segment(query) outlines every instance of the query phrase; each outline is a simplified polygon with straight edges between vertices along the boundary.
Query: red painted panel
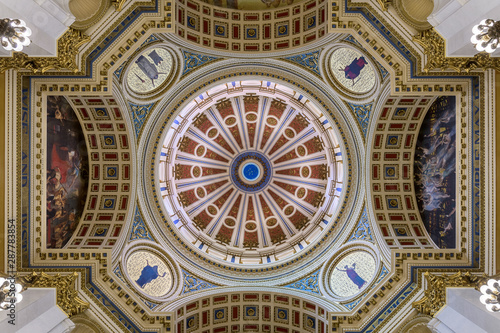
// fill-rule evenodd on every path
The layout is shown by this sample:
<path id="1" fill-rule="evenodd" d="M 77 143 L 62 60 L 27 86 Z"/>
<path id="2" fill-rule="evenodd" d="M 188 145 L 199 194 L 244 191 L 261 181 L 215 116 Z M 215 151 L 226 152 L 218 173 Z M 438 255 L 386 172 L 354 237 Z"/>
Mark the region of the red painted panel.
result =
<path id="1" fill-rule="evenodd" d="M 400 130 L 404 129 L 405 124 L 403 123 L 392 123 L 389 125 L 389 129 L 396 130 Z"/>
<path id="2" fill-rule="evenodd" d="M 305 10 L 308 10 L 315 7 L 316 6 L 316 2 L 311 2 L 313 3 L 310 3 L 305 6 Z"/>
<path id="3" fill-rule="evenodd" d="M 129 165 L 125 165 L 124 168 L 124 179 L 129 179 Z"/>
<path id="4" fill-rule="evenodd" d="M 80 112 L 81 112 L 84 119 L 89 119 L 89 116 L 85 108 L 79 108 Z"/>
<path id="5" fill-rule="evenodd" d="M 379 177 L 379 167 L 378 165 L 374 165 L 373 168 L 373 177 L 376 179 L 380 178 Z"/>
<path id="6" fill-rule="evenodd" d="M 110 191 L 110 192 L 114 191 L 118 191 L 118 185 L 112 184 L 106 184 L 103 186 L 103 190 L 106 191 Z"/>
<path id="7" fill-rule="evenodd" d="M 413 209 L 412 200 L 411 202 L 411 197 L 407 196 L 405 196 L 405 198 L 407 209 Z"/>
<path id="8" fill-rule="evenodd" d="M 388 113 L 390 110 L 390 108 L 386 107 L 385 109 L 384 107 L 381 115 L 381 118 L 386 118 L 388 114 Z"/>
<path id="9" fill-rule="evenodd" d="M 213 14 L 214 17 L 217 17 L 227 19 L 228 17 L 228 13 L 226 12 L 222 12 L 214 9 Z"/>
<path id="10" fill-rule="evenodd" d="M 189 33 L 187 35 L 187 39 L 194 42 L 198 42 L 198 37 Z"/>
<path id="11" fill-rule="evenodd" d="M 120 135 L 121 140 L 122 144 L 123 149 L 124 148 L 128 148 L 128 142 L 127 135 Z"/>
<path id="12" fill-rule="evenodd" d="M 209 20 L 204 18 L 203 21 L 203 32 L 206 34 L 210 33 L 209 32 L 209 25 L 210 21 Z"/>
<path id="13" fill-rule="evenodd" d="M 404 215 L 400 214 L 392 214 L 390 215 L 389 216 L 389 220 L 392 221 L 404 221 Z"/>
<path id="14" fill-rule="evenodd" d="M 117 160 L 118 158 L 118 154 L 116 153 L 104 153 L 104 159 L 107 160 Z"/>
<path id="15" fill-rule="evenodd" d="M 84 226 L 84 228 L 83 226 L 79 235 L 80 236 L 85 236 L 87 232 L 87 231 L 89 228 L 88 226 Z"/>
<path id="16" fill-rule="evenodd" d="M 115 112 L 115 117 L 116 119 L 120 119 L 122 118 L 120 110 L 117 108 L 113 108 L 114 114 Z"/>
<path id="17" fill-rule="evenodd" d="M 203 311 L 202 314 L 202 324 L 204 325 L 208 325 L 208 311 Z"/>
<path id="18" fill-rule="evenodd" d="M 122 196 L 120 208 L 122 210 L 126 209 L 128 200 L 128 196 L 124 196 L 123 198 Z"/>
<path id="19" fill-rule="evenodd" d="M 90 202 L 89 209 L 95 209 L 97 201 L 97 196 L 91 196 Z"/>
<path id="20" fill-rule="evenodd" d="M 114 230 L 113 237 L 118 237 L 121 230 L 121 226 L 117 226 Z"/>
<path id="21" fill-rule="evenodd" d="M 264 25 L 264 38 L 267 39 L 271 38 L 271 34 L 270 29 L 271 31 L 271 26 L 269 24 L 265 24 L 267 25 Z"/>

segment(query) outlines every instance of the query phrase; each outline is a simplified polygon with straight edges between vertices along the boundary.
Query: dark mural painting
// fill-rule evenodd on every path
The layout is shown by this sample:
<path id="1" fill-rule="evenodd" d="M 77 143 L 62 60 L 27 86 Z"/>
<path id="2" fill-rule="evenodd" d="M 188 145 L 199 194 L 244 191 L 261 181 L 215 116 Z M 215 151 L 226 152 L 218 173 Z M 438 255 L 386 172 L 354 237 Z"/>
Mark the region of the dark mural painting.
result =
<path id="1" fill-rule="evenodd" d="M 47 212 L 47 248 L 60 248 L 64 247 L 77 227 L 84 208 L 88 185 L 88 154 L 82 129 L 75 113 L 65 98 L 60 96 L 47 96 L 47 173 L 46 178 L 47 184 L 46 188 Z"/>
<path id="2" fill-rule="evenodd" d="M 427 230 L 435 244 L 441 248 L 456 248 L 456 242 L 455 232 L 456 208 L 455 193 L 456 175 L 456 102 L 454 96 L 444 96 L 438 98 L 431 106 L 426 115 L 421 127 L 416 147 L 414 170 L 417 200 L 422 218 Z"/>

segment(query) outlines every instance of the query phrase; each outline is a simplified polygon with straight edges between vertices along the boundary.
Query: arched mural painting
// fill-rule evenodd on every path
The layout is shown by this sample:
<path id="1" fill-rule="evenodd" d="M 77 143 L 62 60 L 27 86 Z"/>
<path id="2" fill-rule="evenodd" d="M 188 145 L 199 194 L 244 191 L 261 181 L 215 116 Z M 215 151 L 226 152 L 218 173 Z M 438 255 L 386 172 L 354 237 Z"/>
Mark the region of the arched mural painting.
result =
<path id="1" fill-rule="evenodd" d="M 60 248 L 64 247 L 77 227 L 84 209 L 88 186 L 88 153 L 82 128 L 74 111 L 65 98 L 61 96 L 47 96 L 47 118 L 46 183 L 46 214 L 47 248 Z"/>
<path id="2" fill-rule="evenodd" d="M 415 183 L 418 206 L 425 226 L 435 244 L 441 248 L 456 248 L 455 226 L 456 212 L 455 190 L 456 182 L 456 102 L 454 96 L 441 96 L 432 104 L 427 113 L 421 127 L 416 147 L 415 162 L 414 168 L 415 172 Z"/>

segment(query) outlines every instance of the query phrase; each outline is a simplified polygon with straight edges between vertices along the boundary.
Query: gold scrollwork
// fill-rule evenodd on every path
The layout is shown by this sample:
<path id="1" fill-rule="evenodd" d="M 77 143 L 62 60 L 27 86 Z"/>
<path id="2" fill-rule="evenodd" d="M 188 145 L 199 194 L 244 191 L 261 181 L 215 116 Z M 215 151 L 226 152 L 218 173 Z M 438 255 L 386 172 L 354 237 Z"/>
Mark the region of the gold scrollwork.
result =
<path id="1" fill-rule="evenodd" d="M 427 61 L 423 70 L 426 73 L 432 70 L 438 69 L 442 71 L 449 69 L 455 70 L 458 72 L 464 72 L 468 73 L 472 70 L 479 69 L 495 69 L 500 70 L 500 58 L 494 58 L 485 52 L 476 54 L 474 57 L 446 57 L 445 46 L 445 40 L 434 29 L 430 29 L 421 32 L 414 36 L 413 35 L 413 40 L 424 48 L 424 54 L 426 55 Z"/>
<path id="2" fill-rule="evenodd" d="M 75 73 L 79 71 L 76 58 L 80 46 L 90 41 L 90 38 L 81 32 L 70 27 L 58 40 L 57 57 L 30 57 L 24 53 L 20 52 L 15 52 L 12 57 L 6 57 L 0 58 L 0 73 L 10 69 L 21 70 L 29 70 L 35 73 L 43 73 L 49 70 L 69 70 Z"/>
<path id="3" fill-rule="evenodd" d="M 389 6 L 393 4 L 393 0 L 377 0 L 383 11 L 387 11 L 389 7 Z"/>
<path id="4" fill-rule="evenodd" d="M 78 292 L 75 286 L 75 282 L 78 276 L 77 272 L 67 275 L 62 275 L 59 273 L 55 275 L 49 275 L 43 272 L 40 274 L 33 272 L 31 274 L 23 277 L 23 279 L 27 287 L 38 288 L 56 288 L 57 305 L 70 317 L 82 313 L 89 308 L 89 304 L 78 297 Z"/>
<path id="5" fill-rule="evenodd" d="M 443 274 L 441 275 L 434 275 L 425 271 L 424 275 L 427 282 L 427 288 L 424 293 L 424 297 L 418 301 L 412 303 L 412 307 L 416 309 L 421 314 L 433 316 L 446 304 L 446 287 L 474 287 L 480 278 L 479 276 L 475 276 L 468 272 L 457 272 L 456 274 L 448 275 Z"/>
<path id="6" fill-rule="evenodd" d="M 126 1 L 127 0 L 111 0 L 112 5 L 114 6 L 116 11 L 119 12 L 122 10 L 123 6 Z"/>

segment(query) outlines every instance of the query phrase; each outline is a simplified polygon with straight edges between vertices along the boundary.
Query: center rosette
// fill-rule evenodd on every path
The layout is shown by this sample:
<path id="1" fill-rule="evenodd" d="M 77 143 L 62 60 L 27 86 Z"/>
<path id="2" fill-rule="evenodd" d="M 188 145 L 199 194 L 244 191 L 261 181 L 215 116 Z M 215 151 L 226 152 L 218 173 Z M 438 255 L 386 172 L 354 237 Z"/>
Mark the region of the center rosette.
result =
<path id="1" fill-rule="evenodd" d="M 231 179 L 235 186 L 241 190 L 247 192 L 255 192 L 263 190 L 269 183 L 271 179 L 272 171 L 271 165 L 268 159 L 261 153 L 254 151 L 248 151 L 238 155 L 231 163 L 230 174 Z"/>

